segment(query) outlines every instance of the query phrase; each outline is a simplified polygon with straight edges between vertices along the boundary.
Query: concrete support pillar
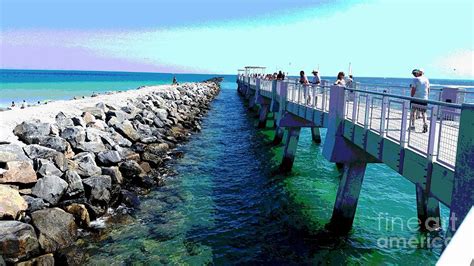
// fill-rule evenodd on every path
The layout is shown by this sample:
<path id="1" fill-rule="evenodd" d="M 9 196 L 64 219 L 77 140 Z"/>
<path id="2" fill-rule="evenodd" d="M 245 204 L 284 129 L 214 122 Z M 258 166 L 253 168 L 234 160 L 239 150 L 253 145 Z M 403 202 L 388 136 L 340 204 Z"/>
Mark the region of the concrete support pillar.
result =
<path id="1" fill-rule="evenodd" d="M 280 166 L 280 170 L 283 172 L 287 172 L 291 171 L 292 166 L 294 162 L 294 159 L 296 154 L 297 146 L 301 129 L 300 127 L 292 127 L 285 129 L 287 130 L 287 134 L 285 144 L 284 152 L 282 162 Z"/>
<path id="2" fill-rule="evenodd" d="M 365 171 L 367 163 L 363 162 L 344 163 L 344 172 L 338 188 L 336 200 L 333 211 L 332 217 L 328 228 L 335 233 L 340 234 L 346 234 L 351 230 L 356 210 Z"/>
<path id="3" fill-rule="evenodd" d="M 280 144 L 282 142 L 284 134 L 284 129 L 280 127 L 277 126 L 275 130 L 275 135 L 273 140 L 273 144 L 276 145 Z"/>
<path id="4" fill-rule="evenodd" d="M 431 231 L 439 229 L 441 226 L 440 214 L 439 201 L 433 197 L 429 196 L 425 189 L 419 184 L 416 184 L 416 192 L 417 212 L 418 218 L 420 225 L 420 230 L 424 231 L 426 230 Z"/>
<path id="5" fill-rule="evenodd" d="M 262 105 L 260 109 L 259 115 L 259 119 L 258 128 L 265 128 L 266 126 L 267 119 L 269 107 L 269 105 Z"/>
<path id="6" fill-rule="evenodd" d="M 459 227 L 471 208 L 474 204 L 474 194 L 472 190 L 474 186 L 474 104 L 464 104 L 462 105 L 459 129 L 459 135 L 457 143 L 457 150 L 455 168 L 452 197 L 450 208 L 450 217 L 447 235 L 448 237 L 453 235 Z"/>
<path id="7" fill-rule="evenodd" d="M 321 143 L 321 141 L 320 128 L 318 127 L 312 127 L 311 129 L 312 139 L 314 143 L 319 144 Z"/>

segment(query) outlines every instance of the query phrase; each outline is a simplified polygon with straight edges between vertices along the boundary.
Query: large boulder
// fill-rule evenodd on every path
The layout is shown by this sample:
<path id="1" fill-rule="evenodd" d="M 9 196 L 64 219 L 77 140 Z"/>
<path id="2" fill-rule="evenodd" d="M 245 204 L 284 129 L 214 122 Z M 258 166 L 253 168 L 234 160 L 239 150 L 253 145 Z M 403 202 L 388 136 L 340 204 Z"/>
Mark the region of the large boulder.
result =
<path id="1" fill-rule="evenodd" d="M 64 154 L 49 148 L 34 144 L 35 145 L 29 145 L 23 148 L 28 157 L 32 159 L 45 159 L 52 160 L 58 168 L 62 171 L 66 171 L 68 167 L 67 160 Z"/>
<path id="2" fill-rule="evenodd" d="M 104 175 L 100 175 L 91 177 L 83 179 L 83 184 L 85 189 L 86 195 L 90 201 L 90 202 L 94 204 L 105 205 L 109 202 L 111 197 L 110 190 L 112 188 L 112 184 L 110 176 Z"/>
<path id="3" fill-rule="evenodd" d="M 84 153 L 80 153 L 73 157 L 73 161 L 77 164 L 77 168 L 76 170 L 79 175 L 83 177 L 88 177 L 101 174 L 101 169 L 96 164 L 95 160 L 95 156 L 91 153 L 83 152 Z"/>
<path id="4" fill-rule="evenodd" d="M 169 149 L 169 145 L 165 143 L 155 143 L 148 145 L 145 150 L 146 151 L 153 154 L 161 156 L 166 154 Z"/>
<path id="5" fill-rule="evenodd" d="M 2 167 L 0 163 L 0 183 L 16 183 L 27 184 L 36 182 L 37 178 L 36 174 L 32 165 L 29 160 L 27 161 L 14 161 L 6 162 Z"/>
<path id="6" fill-rule="evenodd" d="M 40 120 L 33 120 L 29 121 L 25 121 L 14 128 L 13 132 L 19 139 L 28 144 L 34 144 L 38 142 L 38 137 L 43 136 L 49 135 L 51 131 L 51 125 L 47 123 L 41 123 Z"/>
<path id="7" fill-rule="evenodd" d="M 113 126 L 115 130 L 123 136 L 125 137 L 133 142 L 135 142 L 139 140 L 140 138 L 140 136 L 135 129 L 132 124 L 129 120 L 126 120 L 121 123 L 114 124 Z"/>
<path id="8" fill-rule="evenodd" d="M 162 121 L 163 121 L 167 120 L 168 114 L 167 110 L 163 109 L 156 109 L 155 112 L 156 116 Z"/>
<path id="9" fill-rule="evenodd" d="M 99 152 L 97 155 L 97 158 L 100 164 L 105 166 L 114 165 L 120 162 L 121 162 L 122 159 L 118 151 L 110 150 L 108 151 Z"/>
<path id="10" fill-rule="evenodd" d="M 142 152 L 141 159 L 144 161 L 149 162 L 152 166 L 156 167 L 161 165 L 163 161 L 161 157 L 150 152 L 144 152 L 143 154 Z"/>
<path id="11" fill-rule="evenodd" d="M 58 208 L 52 208 L 35 211 L 31 214 L 32 222 L 39 233 L 39 238 L 38 238 L 41 248 L 47 252 L 53 252 L 59 249 L 70 246 L 75 241 L 77 234 L 77 227 L 75 223 L 73 215 L 70 214 Z"/>
<path id="12" fill-rule="evenodd" d="M 46 136 L 39 139 L 39 144 L 42 146 L 53 149 L 59 152 L 64 153 L 70 150 L 70 146 L 68 142 L 64 139 L 60 137 L 56 136 Z"/>
<path id="13" fill-rule="evenodd" d="M 27 211 L 28 206 L 27 202 L 22 198 L 17 190 L 5 185 L 0 185 L 0 219 L 10 218 L 13 219 L 17 218 L 21 212 Z"/>
<path id="14" fill-rule="evenodd" d="M 74 148 L 78 147 L 78 146 L 84 142 L 85 142 L 86 135 L 85 130 L 83 127 L 79 126 L 76 126 L 72 127 L 68 127 L 64 129 L 61 133 L 61 137 L 68 141 L 71 145 Z"/>
<path id="15" fill-rule="evenodd" d="M 76 171 L 72 170 L 67 170 L 64 176 L 64 180 L 68 183 L 68 187 L 65 193 L 67 197 L 72 197 L 83 194 L 84 190 L 81 177 L 79 175 Z"/>
<path id="16" fill-rule="evenodd" d="M 0 253 L 4 258 L 9 259 L 23 259 L 29 256 L 37 254 L 39 249 L 38 240 L 34 229 L 31 225 L 24 223 L 16 221 L 0 221 Z"/>
<path id="17" fill-rule="evenodd" d="M 62 179 L 56 176 L 46 176 L 38 180 L 38 181 L 32 189 L 32 194 L 43 199 L 53 205 L 57 204 L 66 191 L 68 186 L 68 183 Z"/>
<path id="18" fill-rule="evenodd" d="M 80 151 L 83 152 L 88 152 L 97 153 L 102 152 L 107 150 L 107 149 L 104 144 L 100 141 L 96 141 L 92 142 L 84 142 L 75 147 Z"/>
<path id="19" fill-rule="evenodd" d="M 17 145 L 11 144 L 2 144 L 4 145 L 0 145 L 0 163 L 5 163 L 11 161 L 27 161 L 31 160 L 25 155 L 25 153 L 21 147 Z"/>

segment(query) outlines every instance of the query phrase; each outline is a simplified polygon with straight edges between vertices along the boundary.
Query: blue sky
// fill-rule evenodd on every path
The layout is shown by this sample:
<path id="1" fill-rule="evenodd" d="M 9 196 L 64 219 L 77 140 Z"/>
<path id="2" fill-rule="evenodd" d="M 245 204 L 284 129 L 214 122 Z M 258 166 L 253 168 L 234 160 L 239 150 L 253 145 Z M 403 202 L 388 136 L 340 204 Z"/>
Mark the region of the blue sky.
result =
<path id="1" fill-rule="evenodd" d="M 427 76 L 439 78 L 473 78 L 474 1 L 398 1 L 390 0 L 344 1 L 197 1 L 105 0 L 34 1 L 16 0 L 1 0 L 1 68 L 109 70 L 178 72 L 235 73 L 236 69 L 246 65 L 264 65 L 271 71 L 282 69 L 295 75 L 300 69 L 308 71 L 319 66 L 322 75 L 335 75 L 338 71 L 347 69 L 351 61 L 354 76 L 409 77 L 412 68 L 424 68 Z"/>

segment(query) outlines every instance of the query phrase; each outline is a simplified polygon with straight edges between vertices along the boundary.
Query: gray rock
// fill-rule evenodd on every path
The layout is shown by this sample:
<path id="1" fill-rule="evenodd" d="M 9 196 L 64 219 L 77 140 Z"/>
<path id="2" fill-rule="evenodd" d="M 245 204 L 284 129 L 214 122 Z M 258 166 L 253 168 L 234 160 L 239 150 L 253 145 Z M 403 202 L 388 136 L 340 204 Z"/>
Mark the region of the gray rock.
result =
<path id="1" fill-rule="evenodd" d="M 168 114 L 167 110 L 163 109 L 159 108 L 161 109 L 156 109 L 156 116 L 162 121 L 163 121 L 167 120 Z"/>
<path id="2" fill-rule="evenodd" d="M 122 159 L 119 153 L 119 152 L 111 150 L 107 151 L 100 152 L 97 154 L 97 158 L 100 164 L 106 166 L 113 165 L 119 163 Z"/>
<path id="3" fill-rule="evenodd" d="M 118 167 L 114 166 L 112 167 L 102 167 L 102 174 L 110 176 L 113 184 L 122 184 L 123 182 L 123 177 Z"/>
<path id="4" fill-rule="evenodd" d="M 97 120 L 95 118 L 91 113 L 87 112 L 83 112 L 81 116 L 86 124 L 87 125 L 91 123 L 93 123 Z"/>
<path id="5" fill-rule="evenodd" d="M 38 137 L 43 136 L 49 135 L 51 131 L 51 125 L 48 123 L 41 123 L 40 120 L 32 120 L 28 121 L 25 121 L 14 128 L 13 132 L 19 139 L 28 144 L 32 144 L 37 143 Z"/>
<path id="6" fill-rule="evenodd" d="M 96 164 L 94 155 L 92 153 L 85 152 L 81 153 L 80 153 L 73 157 L 73 161 L 77 164 L 77 168 L 76 170 L 79 175 L 83 177 L 88 177 L 96 175 L 98 175 L 101 173 L 101 169 Z"/>
<path id="7" fill-rule="evenodd" d="M 77 126 L 73 126 L 75 127 L 68 127 L 64 129 L 61 133 L 61 137 L 68 141 L 71 145 L 74 148 L 78 147 L 78 146 L 84 142 L 85 142 L 85 136 L 86 138 L 85 130 L 83 127 Z"/>
<path id="8" fill-rule="evenodd" d="M 130 147 L 132 144 L 132 142 L 124 137 L 118 133 L 114 131 L 112 131 L 110 135 L 113 141 L 122 147 Z"/>
<path id="9" fill-rule="evenodd" d="M 72 197 L 83 194 L 84 192 L 83 183 L 82 185 L 82 180 L 77 172 L 73 170 L 69 170 L 65 173 L 64 178 L 64 180 L 68 183 L 68 187 L 65 194 L 68 197 Z"/>
<path id="10" fill-rule="evenodd" d="M 98 175 L 100 176 L 95 176 L 84 179 L 83 180 L 84 187 L 86 192 L 86 195 L 91 202 L 92 203 L 107 204 L 110 200 L 111 195 L 110 190 L 112 186 L 111 177 L 106 175 Z"/>
<path id="11" fill-rule="evenodd" d="M 43 209 L 49 207 L 49 204 L 46 203 L 42 200 L 44 199 L 32 197 L 28 195 L 24 195 L 23 198 L 27 203 L 28 204 L 28 208 L 27 211 L 31 213 L 32 212 Z"/>
<path id="12" fill-rule="evenodd" d="M 107 123 L 112 117 L 116 117 L 115 118 L 118 123 L 122 123 L 123 121 L 127 120 L 132 117 L 128 114 L 122 111 L 118 110 L 111 110 L 106 113 L 107 118 Z"/>
<path id="13" fill-rule="evenodd" d="M 39 139 L 39 144 L 42 146 L 53 149 L 59 152 L 64 153 L 68 150 L 69 143 L 64 139 L 60 137 L 56 136 L 47 136 Z"/>
<path id="14" fill-rule="evenodd" d="M 52 208 L 35 211 L 31 215 L 33 224 L 40 234 L 38 240 L 42 249 L 48 252 L 54 252 L 59 249 L 70 246 L 75 241 L 77 234 L 77 227 L 74 221 L 74 216 L 58 208 Z"/>
<path id="15" fill-rule="evenodd" d="M 21 147 L 17 145 L 11 144 L 2 144 L 4 145 L 0 145 L 0 162 L 5 163 L 11 161 L 30 161 L 30 160 L 25 154 L 25 153 Z"/>
<path id="16" fill-rule="evenodd" d="M 67 158 L 66 160 L 65 155 L 59 152 L 49 148 L 34 144 L 35 145 L 29 145 L 23 148 L 28 157 L 32 159 L 45 159 L 52 160 L 55 164 L 61 171 L 65 171 L 68 167 L 67 162 Z"/>
<path id="17" fill-rule="evenodd" d="M 56 176 L 46 176 L 38 180 L 38 181 L 32 189 L 32 194 L 43 199 L 53 205 L 57 204 L 66 191 L 68 186 L 68 183 L 62 179 Z"/>
<path id="18" fill-rule="evenodd" d="M 54 164 L 54 163 L 48 160 L 44 159 L 39 159 L 37 163 L 38 164 L 38 168 L 37 173 L 44 177 L 45 176 L 62 176 L 63 174 Z"/>
<path id="19" fill-rule="evenodd" d="M 139 140 L 140 138 L 139 134 L 137 132 L 134 128 L 132 124 L 129 120 L 127 120 L 123 122 L 118 124 L 113 125 L 114 129 L 123 136 L 132 141 L 133 142 L 135 142 Z"/>
<path id="20" fill-rule="evenodd" d="M 157 117 L 156 116 L 153 120 L 154 125 L 159 128 L 163 128 L 165 125 L 163 121 Z"/>
<path id="21" fill-rule="evenodd" d="M 72 119 L 68 118 L 63 112 L 59 112 L 56 116 L 55 119 L 58 126 L 61 130 L 67 127 L 74 126 Z"/>
<path id="22" fill-rule="evenodd" d="M 165 143 L 155 143 L 147 146 L 145 151 L 157 155 L 165 155 L 166 153 L 169 149 L 169 145 Z"/>
<path id="23" fill-rule="evenodd" d="M 96 141 L 98 142 L 83 142 L 76 146 L 76 149 L 82 152 L 88 152 L 97 153 L 102 152 L 107 150 L 105 146 L 102 142 Z"/>
<path id="24" fill-rule="evenodd" d="M 37 254 L 39 251 L 39 246 L 37 237 L 34 229 L 31 225 L 24 223 L 16 221 L 0 221 L 0 253 L 3 257 L 7 258 L 16 259 L 16 258 L 21 259 L 27 258 L 29 256 Z"/>

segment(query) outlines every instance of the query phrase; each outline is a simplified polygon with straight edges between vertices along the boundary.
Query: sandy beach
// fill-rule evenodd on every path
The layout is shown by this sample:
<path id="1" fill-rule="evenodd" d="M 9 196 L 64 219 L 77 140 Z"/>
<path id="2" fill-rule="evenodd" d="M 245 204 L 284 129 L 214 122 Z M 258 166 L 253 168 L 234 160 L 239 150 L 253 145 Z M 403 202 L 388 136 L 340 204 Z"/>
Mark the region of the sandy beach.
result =
<path id="1" fill-rule="evenodd" d="M 59 100 L 36 106 L 32 106 L 24 109 L 16 108 L 16 109 L 0 112 L 0 141 L 5 141 L 24 146 L 25 144 L 19 140 L 12 132 L 15 126 L 27 120 L 35 119 L 39 119 L 43 122 L 54 123 L 57 112 L 62 112 L 69 116 L 82 114 L 82 108 L 93 106 L 100 102 L 122 106 L 128 101 L 150 93 L 150 92 L 160 90 L 160 91 L 171 90 L 175 87 L 171 85 L 161 85 L 157 86 L 148 86 L 122 92 L 118 92 L 113 94 L 104 94 L 93 97 L 89 97 L 73 100 Z"/>

